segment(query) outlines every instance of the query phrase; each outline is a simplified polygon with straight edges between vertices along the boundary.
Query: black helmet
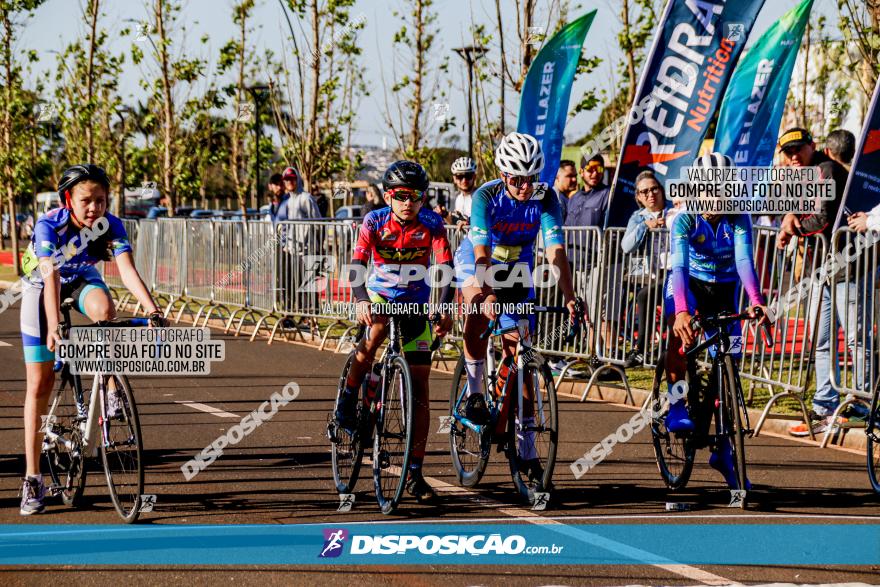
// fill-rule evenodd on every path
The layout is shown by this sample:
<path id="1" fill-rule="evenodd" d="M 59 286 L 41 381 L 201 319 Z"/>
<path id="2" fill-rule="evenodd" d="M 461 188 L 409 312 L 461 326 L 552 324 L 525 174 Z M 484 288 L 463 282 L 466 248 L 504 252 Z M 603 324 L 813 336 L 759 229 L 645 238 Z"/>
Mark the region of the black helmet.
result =
<path id="1" fill-rule="evenodd" d="M 86 180 L 90 180 L 102 185 L 109 192 L 110 186 L 110 182 L 104 169 L 96 165 L 90 164 L 79 164 L 68 168 L 64 171 L 58 185 L 58 192 L 63 202 L 66 197 L 66 193 L 79 183 Z"/>
<path id="2" fill-rule="evenodd" d="M 429 185 L 429 180 L 426 172 L 422 166 L 412 161 L 400 160 L 390 165 L 384 174 L 382 182 L 384 190 L 400 187 L 405 187 L 420 191 L 426 191 Z"/>

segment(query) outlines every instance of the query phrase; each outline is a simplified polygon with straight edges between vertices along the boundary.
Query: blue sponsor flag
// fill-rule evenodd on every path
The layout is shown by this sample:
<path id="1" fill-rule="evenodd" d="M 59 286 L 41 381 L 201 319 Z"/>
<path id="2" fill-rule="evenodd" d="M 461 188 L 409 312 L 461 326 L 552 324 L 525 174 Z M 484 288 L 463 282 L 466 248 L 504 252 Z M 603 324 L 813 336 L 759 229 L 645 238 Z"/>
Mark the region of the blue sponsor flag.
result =
<path id="1" fill-rule="evenodd" d="M 563 27 L 538 53 L 528 71 L 522 90 L 517 132 L 533 135 L 541 144 L 545 159 L 545 165 L 539 180 L 553 185 L 561 157 L 571 89 L 585 37 L 595 17 L 596 9 Z"/>
<path id="2" fill-rule="evenodd" d="M 811 11 L 813 0 L 804 0 L 768 29 L 742 58 L 736 68 L 721 106 L 716 133 L 714 150 L 730 156 L 738 166 L 771 166 L 792 74 L 801 42 Z"/>
<path id="3" fill-rule="evenodd" d="M 843 198 L 844 205 L 840 207 L 835 225 L 835 229 L 845 223 L 844 214 L 862 211 L 867 212 L 880 204 L 880 82 L 878 80 L 857 147 L 845 190 Z"/>
<path id="4" fill-rule="evenodd" d="M 657 31 L 657 35 L 646 63 L 626 130 L 606 219 L 606 226 L 624 226 L 637 207 L 634 196 L 636 175 L 647 168 L 652 169 L 662 184 L 668 178 L 679 178 L 681 168 L 690 166 L 696 158 L 713 116 L 717 109 L 764 0 L 710 1 L 669 0 Z"/>

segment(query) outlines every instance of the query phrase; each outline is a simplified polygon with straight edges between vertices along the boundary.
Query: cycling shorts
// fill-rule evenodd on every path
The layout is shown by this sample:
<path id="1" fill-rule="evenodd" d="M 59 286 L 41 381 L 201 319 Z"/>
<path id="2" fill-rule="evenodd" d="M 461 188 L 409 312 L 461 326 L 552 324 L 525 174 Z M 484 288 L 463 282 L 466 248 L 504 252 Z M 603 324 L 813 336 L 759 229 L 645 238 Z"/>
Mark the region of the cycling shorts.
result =
<path id="1" fill-rule="evenodd" d="M 44 302 L 44 285 L 40 282 L 34 282 L 24 278 L 22 282 L 22 291 L 20 321 L 25 363 L 55 362 L 55 353 L 48 350 L 46 345 L 48 330 Z M 98 271 L 93 267 L 89 267 L 68 283 L 62 283 L 60 289 L 60 301 L 70 297 L 75 301 L 74 308 L 85 316 L 84 305 L 86 296 L 92 289 L 103 289 L 109 296 L 109 290 Z"/>
<path id="2" fill-rule="evenodd" d="M 469 239 L 464 239 L 455 254 L 454 260 L 456 275 L 459 286 L 463 285 L 466 279 L 474 276 L 475 266 L 475 256 L 473 246 Z M 529 283 L 515 283 L 505 287 L 493 287 L 499 304 L 517 304 L 536 297 L 533 282 Z M 499 317 L 496 331 L 505 331 L 515 329 L 519 316 L 511 313 L 501 313 Z M 526 263 L 511 263 L 506 265 L 505 269 L 497 271 L 495 278 L 500 282 L 508 281 L 515 267 Z M 530 331 L 534 333 L 535 325 L 535 315 L 530 315 L 529 320 Z M 529 262 L 528 268 L 531 275 L 531 266 Z M 493 263 L 493 267 L 499 265 L 499 263 Z M 519 272 L 520 276 L 525 272 Z"/>
<path id="3" fill-rule="evenodd" d="M 711 316 L 723 313 L 737 313 L 739 294 L 739 282 L 712 283 L 689 277 L 686 293 L 688 312 L 692 315 Z M 674 321 L 675 309 L 671 279 L 667 278 L 664 290 L 665 306 L 671 330 Z M 741 323 L 737 321 L 728 327 L 731 336 L 738 337 L 741 344 Z M 736 351 L 736 340 L 732 340 L 733 351 L 730 356 L 740 357 L 742 353 Z M 706 329 L 706 336 L 710 337 L 716 332 L 712 329 Z"/>
<path id="4" fill-rule="evenodd" d="M 407 315 L 400 317 L 398 323 L 400 327 L 401 347 L 407 362 L 411 365 L 431 365 L 431 355 L 432 333 L 427 316 L 419 316 Z M 371 302 L 377 304 L 392 303 L 376 291 L 368 290 Z"/>

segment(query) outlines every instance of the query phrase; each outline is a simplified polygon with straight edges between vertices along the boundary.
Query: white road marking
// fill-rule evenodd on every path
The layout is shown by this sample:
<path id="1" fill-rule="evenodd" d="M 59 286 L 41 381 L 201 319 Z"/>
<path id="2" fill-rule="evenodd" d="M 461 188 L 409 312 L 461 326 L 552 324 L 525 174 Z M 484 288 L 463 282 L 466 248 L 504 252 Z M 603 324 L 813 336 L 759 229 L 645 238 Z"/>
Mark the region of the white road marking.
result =
<path id="1" fill-rule="evenodd" d="M 618 520 L 636 519 L 641 520 L 679 520 L 683 518 L 698 520 L 705 519 L 733 520 L 732 524 L 744 520 L 802 519 L 842 520 L 880 521 L 880 515 L 843 515 L 821 514 L 609 514 L 602 515 L 546 516 L 547 519 L 557 521 L 567 521 L 588 520 L 612 522 Z M 483 518 L 444 518 L 409 520 L 395 520 L 386 522 L 382 524 L 418 524 L 435 523 L 440 524 L 483 523 L 505 522 L 511 519 L 507 517 L 485 517 Z M 483 502 L 489 499 L 478 496 L 474 496 L 473 502 Z M 345 524 L 373 524 L 374 522 L 358 522 L 352 521 Z M 458 489 L 467 494 L 468 490 L 452 485 L 452 489 Z M 444 493 L 450 494 L 459 493 L 455 491 L 448 491 L 444 489 Z M 496 502 L 486 506 L 495 506 L 500 505 Z M 472 496 L 464 495 L 465 499 Z"/>
<path id="2" fill-rule="evenodd" d="M 11 347 L 12 345 L 12 344 L 2 341 L 0 341 L 0 347 Z"/>
<path id="3" fill-rule="evenodd" d="M 212 415 L 222 418 L 233 418 L 240 419 L 241 417 L 237 415 L 206 404 L 196 402 L 175 400 L 175 403 L 181 404 L 203 412 L 209 413 Z"/>
<path id="4" fill-rule="evenodd" d="M 659 561 L 654 563 L 644 563 L 707 585 L 731 585 L 734 581 L 693 566 L 667 561 L 655 554 L 609 539 L 598 536 L 587 531 L 566 524 L 558 519 L 545 517 L 528 510 L 516 507 L 503 506 L 495 510 L 517 520 L 539 525 L 553 526 L 553 530 L 563 534 L 575 536 L 576 538 L 604 549 L 639 561 L 652 560 Z M 494 500 L 477 495 L 467 489 L 430 477 L 424 477 L 429 481 L 431 486 L 443 493 L 460 495 L 468 499 L 476 496 L 485 506 L 494 503 L 502 505 Z"/>

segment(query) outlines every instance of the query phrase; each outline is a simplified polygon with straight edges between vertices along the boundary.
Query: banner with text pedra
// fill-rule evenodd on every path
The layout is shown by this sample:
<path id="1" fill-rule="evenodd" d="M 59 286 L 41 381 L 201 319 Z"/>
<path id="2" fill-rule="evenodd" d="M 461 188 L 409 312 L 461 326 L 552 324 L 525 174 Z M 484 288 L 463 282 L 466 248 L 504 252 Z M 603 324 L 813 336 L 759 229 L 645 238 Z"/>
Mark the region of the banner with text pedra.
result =
<path id="1" fill-rule="evenodd" d="M 644 115 L 627 127 L 606 218 L 606 226 L 624 226 L 637 207 L 634 196 L 636 176 L 645 169 L 652 169 L 662 184 L 667 179 L 677 179 L 681 168 L 690 166 L 698 155 L 700 147 L 750 33 L 764 0 L 740 0 L 736 2 L 683 0 L 669 0 L 663 15 L 636 94 L 635 104 L 649 104 Z"/>

